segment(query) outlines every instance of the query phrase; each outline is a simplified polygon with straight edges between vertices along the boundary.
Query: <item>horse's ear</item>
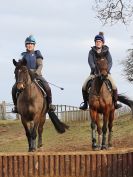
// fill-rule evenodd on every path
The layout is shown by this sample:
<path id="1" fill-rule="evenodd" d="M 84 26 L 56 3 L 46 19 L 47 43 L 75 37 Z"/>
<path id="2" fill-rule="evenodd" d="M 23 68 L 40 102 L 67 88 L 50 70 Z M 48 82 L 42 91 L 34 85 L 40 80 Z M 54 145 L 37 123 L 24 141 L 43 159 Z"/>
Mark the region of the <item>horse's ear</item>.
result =
<path id="1" fill-rule="evenodd" d="M 13 60 L 13 63 L 16 67 L 17 63 L 17 62 L 14 58 Z"/>
<path id="2" fill-rule="evenodd" d="M 24 58 L 22 61 L 23 65 L 26 66 L 27 64 L 27 60 Z"/>

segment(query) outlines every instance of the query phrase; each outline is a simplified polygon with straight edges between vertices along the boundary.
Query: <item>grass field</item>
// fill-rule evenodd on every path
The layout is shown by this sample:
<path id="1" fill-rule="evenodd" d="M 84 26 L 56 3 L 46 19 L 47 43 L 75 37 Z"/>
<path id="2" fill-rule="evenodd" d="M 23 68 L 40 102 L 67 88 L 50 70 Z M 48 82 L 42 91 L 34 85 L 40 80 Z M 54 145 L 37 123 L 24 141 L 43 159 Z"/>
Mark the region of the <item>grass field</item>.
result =
<path id="1" fill-rule="evenodd" d="M 91 150 L 91 135 L 90 122 L 87 121 L 83 122 L 69 122 L 68 124 L 70 127 L 68 131 L 66 133 L 62 134 L 58 134 L 54 128 L 54 127 L 50 121 L 51 120 L 47 120 L 44 126 L 43 137 L 43 146 L 42 151 L 86 151 Z M 0 152 L 27 152 L 28 147 L 27 142 L 27 141 L 23 127 L 20 120 L 1 121 L 3 120 L 0 121 Z M 113 132 L 113 143 L 114 149 L 130 147 L 133 147 L 133 118 L 129 115 L 122 117 L 114 121 Z"/>

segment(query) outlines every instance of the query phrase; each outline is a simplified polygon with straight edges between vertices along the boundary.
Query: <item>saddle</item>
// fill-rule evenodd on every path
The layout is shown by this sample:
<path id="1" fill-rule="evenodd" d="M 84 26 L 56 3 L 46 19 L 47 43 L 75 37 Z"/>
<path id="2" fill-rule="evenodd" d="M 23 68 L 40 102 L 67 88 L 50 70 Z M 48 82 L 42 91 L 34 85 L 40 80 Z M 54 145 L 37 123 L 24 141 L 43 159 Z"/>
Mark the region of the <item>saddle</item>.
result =
<path id="1" fill-rule="evenodd" d="M 109 79 L 105 79 L 104 82 L 106 85 L 109 91 L 112 92 L 113 88 L 112 90 L 112 85 Z M 94 79 L 92 79 L 88 81 L 87 85 L 86 90 L 89 96 L 89 92 L 91 88 L 92 83 Z"/>

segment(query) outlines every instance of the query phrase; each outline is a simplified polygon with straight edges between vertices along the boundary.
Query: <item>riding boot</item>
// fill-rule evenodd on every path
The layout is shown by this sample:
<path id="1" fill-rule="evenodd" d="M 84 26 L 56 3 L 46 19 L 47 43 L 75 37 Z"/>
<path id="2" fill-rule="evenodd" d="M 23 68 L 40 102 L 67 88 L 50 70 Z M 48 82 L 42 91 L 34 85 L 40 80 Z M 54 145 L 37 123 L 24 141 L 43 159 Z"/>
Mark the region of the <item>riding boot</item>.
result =
<path id="1" fill-rule="evenodd" d="M 115 109 L 118 109 L 122 107 L 122 105 L 117 103 L 118 97 L 118 93 L 117 89 L 115 90 L 113 90 L 113 98 Z"/>
<path id="2" fill-rule="evenodd" d="M 84 100 L 83 105 L 79 107 L 79 109 L 84 110 L 86 110 L 88 107 L 88 93 L 86 91 L 82 90 L 83 100 Z"/>
<path id="3" fill-rule="evenodd" d="M 12 99 L 14 104 L 14 108 L 12 110 L 13 113 L 18 113 L 17 106 L 17 98 L 16 94 L 17 96 L 17 91 L 16 84 L 14 84 L 12 88 Z"/>
<path id="4" fill-rule="evenodd" d="M 39 78 L 42 82 L 44 89 L 46 92 L 47 96 L 48 110 L 51 111 L 55 111 L 55 107 L 52 103 L 52 96 L 51 89 L 48 83 L 42 76 L 38 76 L 38 80 Z"/>
<path id="5" fill-rule="evenodd" d="M 47 98 L 48 106 L 48 110 L 51 112 L 55 111 L 56 107 L 52 104 L 52 97 L 49 93 L 51 92 L 47 92 Z M 48 96 L 48 94 L 49 94 L 49 95 Z"/>

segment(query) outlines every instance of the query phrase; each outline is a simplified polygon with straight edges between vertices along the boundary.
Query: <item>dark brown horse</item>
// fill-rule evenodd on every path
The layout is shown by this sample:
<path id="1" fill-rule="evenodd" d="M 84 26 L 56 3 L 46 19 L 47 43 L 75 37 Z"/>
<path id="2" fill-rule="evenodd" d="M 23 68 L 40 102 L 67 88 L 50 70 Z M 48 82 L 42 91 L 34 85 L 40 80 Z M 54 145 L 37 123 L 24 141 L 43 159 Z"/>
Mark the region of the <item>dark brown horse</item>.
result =
<path id="1" fill-rule="evenodd" d="M 38 147 L 39 149 L 42 145 L 42 138 L 43 126 L 45 122 L 46 116 L 47 111 L 56 129 L 59 133 L 64 133 L 66 128 L 68 128 L 68 126 L 67 126 L 58 119 L 54 112 L 48 112 L 47 107 L 47 103 L 46 99 L 37 85 L 33 80 L 33 75 L 30 70 L 26 67 L 26 60 L 19 60 L 17 63 L 13 58 L 13 63 L 15 66 L 16 88 L 17 86 L 18 91 L 20 92 L 17 101 L 17 105 L 18 111 L 21 116 L 21 120 L 25 130 L 28 141 L 29 147 L 29 151 L 35 151 L 36 149 L 36 144 L 37 130 L 38 132 Z"/>

